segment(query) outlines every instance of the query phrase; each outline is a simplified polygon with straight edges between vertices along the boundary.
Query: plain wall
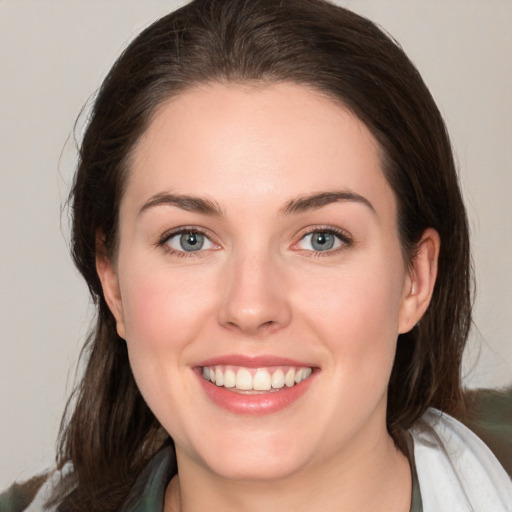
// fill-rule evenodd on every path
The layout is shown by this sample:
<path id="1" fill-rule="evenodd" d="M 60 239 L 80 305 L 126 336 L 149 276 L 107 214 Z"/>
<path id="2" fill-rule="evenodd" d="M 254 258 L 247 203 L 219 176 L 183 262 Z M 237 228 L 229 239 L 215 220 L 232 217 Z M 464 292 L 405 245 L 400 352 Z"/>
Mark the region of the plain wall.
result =
<path id="1" fill-rule="evenodd" d="M 0 0 L 0 207 L 1 243 L 0 288 L 0 490 L 16 479 L 22 479 L 52 465 L 57 431 L 63 408 L 74 381 L 74 367 L 90 321 L 92 311 L 85 286 L 72 266 L 67 247 L 67 216 L 60 213 L 72 178 L 75 159 L 73 128 L 76 117 L 126 43 L 148 23 L 183 2 L 156 0 L 87 0 Z M 460 175 L 470 217 L 478 291 L 475 309 L 475 327 L 471 339 L 464 373 L 468 386 L 502 386 L 512 383 L 512 199 L 512 29 L 512 2 L 505 0 L 356 0 L 339 2 L 380 23 L 401 43 L 424 77 L 445 116 L 460 165 Z"/>

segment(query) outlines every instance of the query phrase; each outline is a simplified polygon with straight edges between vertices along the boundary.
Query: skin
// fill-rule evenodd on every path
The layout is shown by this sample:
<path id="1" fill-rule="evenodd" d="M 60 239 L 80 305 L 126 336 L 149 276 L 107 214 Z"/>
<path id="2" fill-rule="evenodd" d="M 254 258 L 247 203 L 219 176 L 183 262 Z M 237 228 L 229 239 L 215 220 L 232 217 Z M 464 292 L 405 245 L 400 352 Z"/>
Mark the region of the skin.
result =
<path id="1" fill-rule="evenodd" d="M 439 239 L 435 230 L 425 230 L 412 265 L 405 265 L 398 236 L 395 197 L 381 170 L 378 144 L 364 124 L 344 107 L 310 89 L 292 83 L 263 86 L 210 84 L 187 91 L 161 106 L 136 147 L 120 211 L 119 250 L 113 262 L 100 249 L 96 266 L 120 335 L 126 342 L 135 379 L 148 405 L 175 441 L 180 475 L 167 487 L 166 510 L 236 510 L 409 511 L 411 480 L 409 464 L 386 431 L 386 395 L 398 334 L 410 330 L 427 308 L 435 281 Z M 300 360 L 317 369 L 308 391 L 287 408 L 271 414 L 250 417 L 226 411 L 212 402 L 205 394 L 193 369 L 199 361 L 228 354 L 280 356 Z M 353 193 L 365 200 L 345 199 L 302 211 L 284 211 L 291 200 L 333 190 Z M 179 236 L 162 243 L 163 234 L 180 227 L 202 229 L 209 238 L 203 251 L 180 253 Z M 150 200 L 158 194 L 190 195 L 216 203 L 220 216 Z M 316 251 L 306 234 L 325 231 L 329 228 L 342 232 L 332 251 Z"/>

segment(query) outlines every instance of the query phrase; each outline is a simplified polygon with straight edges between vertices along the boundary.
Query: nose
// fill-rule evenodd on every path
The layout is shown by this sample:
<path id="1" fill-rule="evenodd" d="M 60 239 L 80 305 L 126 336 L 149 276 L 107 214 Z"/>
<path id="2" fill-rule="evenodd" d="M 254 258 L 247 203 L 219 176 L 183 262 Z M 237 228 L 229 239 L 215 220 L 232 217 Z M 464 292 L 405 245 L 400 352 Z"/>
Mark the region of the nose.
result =
<path id="1" fill-rule="evenodd" d="M 251 336 L 273 332 L 287 326 L 291 319 L 291 310 L 289 300 L 286 273 L 282 262 L 274 261 L 270 255 L 254 254 L 242 254 L 231 258 L 223 272 L 221 297 L 218 312 L 218 319 L 221 324 L 231 330 L 237 330 Z"/>

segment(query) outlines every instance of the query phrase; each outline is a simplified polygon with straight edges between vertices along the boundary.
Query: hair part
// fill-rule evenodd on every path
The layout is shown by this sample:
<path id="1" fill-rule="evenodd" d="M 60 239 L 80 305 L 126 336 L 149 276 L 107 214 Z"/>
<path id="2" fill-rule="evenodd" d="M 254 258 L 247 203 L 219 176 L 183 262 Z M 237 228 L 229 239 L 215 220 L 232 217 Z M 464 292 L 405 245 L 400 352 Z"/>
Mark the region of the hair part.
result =
<path id="1" fill-rule="evenodd" d="M 88 364 L 74 397 L 74 408 L 62 425 L 58 465 L 73 462 L 74 473 L 53 498 L 63 500 L 66 511 L 116 511 L 149 458 L 162 446 L 172 442 L 145 403 L 131 374 L 125 342 L 117 335 L 115 321 L 106 304 L 96 270 L 96 246 L 99 234 L 109 257 L 115 258 L 118 241 L 118 214 L 134 148 L 161 104 L 185 90 L 209 82 L 266 84 L 289 82 L 311 87 L 343 104 L 365 123 L 380 145 L 383 171 L 395 195 L 398 207 L 398 227 L 405 261 L 410 263 L 425 228 L 436 228 L 441 239 L 438 276 L 430 306 L 417 328 L 399 336 L 396 357 L 389 384 L 387 422 L 389 432 L 403 449 L 400 433 L 411 426 L 431 405 L 454 415 L 463 405 L 460 366 L 471 317 L 471 274 L 468 227 L 449 139 L 441 116 L 422 78 L 400 47 L 371 21 L 322 0 L 196 0 L 150 25 L 122 53 L 101 86 L 81 145 L 78 166 L 70 198 L 72 213 L 72 254 L 76 265 L 86 281 L 98 311 L 95 331 L 90 334 L 84 352 Z"/>

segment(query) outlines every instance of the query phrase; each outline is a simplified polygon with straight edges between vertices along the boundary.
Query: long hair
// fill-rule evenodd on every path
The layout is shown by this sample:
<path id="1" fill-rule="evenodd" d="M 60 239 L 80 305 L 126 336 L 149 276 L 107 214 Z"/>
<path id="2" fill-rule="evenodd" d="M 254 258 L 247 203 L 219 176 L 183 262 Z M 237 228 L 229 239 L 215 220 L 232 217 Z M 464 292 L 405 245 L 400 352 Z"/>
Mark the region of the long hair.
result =
<path id="1" fill-rule="evenodd" d="M 148 459 L 161 447 L 172 442 L 142 399 L 130 370 L 125 342 L 117 335 L 114 319 L 105 302 L 95 266 L 97 234 L 102 232 L 109 257 L 115 260 L 118 238 L 118 213 L 133 148 L 162 102 L 195 85 L 210 82 L 262 83 L 290 82 L 311 87 L 342 103 L 365 123 L 380 145 L 383 171 L 397 199 L 399 236 L 405 261 L 411 263 L 417 243 L 426 227 L 438 230 L 441 240 L 438 275 L 430 307 L 413 331 L 399 336 L 388 396 L 387 429 L 399 445 L 401 432 L 411 426 L 430 405 L 453 414 L 463 405 L 460 377 L 461 359 L 471 320 L 471 276 L 468 228 L 450 143 L 441 115 L 421 76 L 399 46 L 373 23 L 345 9 L 320 0 L 196 0 L 157 21 L 141 33 L 120 56 L 99 90 L 80 149 L 78 166 L 70 198 L 72 213 L 72 254 L 77 267 L 85 279 L 97 308 L 97 321 L 84 349 L 87 366 L 62 425 L 58 461 L 60 466 L 71 460 L 74 472 L 56 494 L 66 511 L 116 511 Z"/>

